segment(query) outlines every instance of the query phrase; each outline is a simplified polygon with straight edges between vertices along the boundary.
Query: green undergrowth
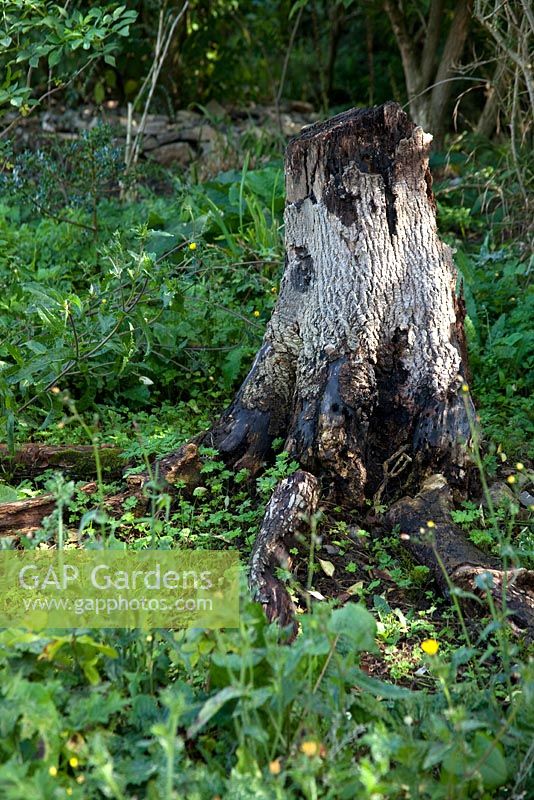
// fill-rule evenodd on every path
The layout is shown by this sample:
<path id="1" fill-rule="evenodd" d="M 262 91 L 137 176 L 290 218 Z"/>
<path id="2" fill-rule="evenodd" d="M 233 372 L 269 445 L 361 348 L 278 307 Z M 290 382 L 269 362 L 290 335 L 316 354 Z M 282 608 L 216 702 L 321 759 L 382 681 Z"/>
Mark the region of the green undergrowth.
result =
<path id="1" fill-rule="evenodd" d="M 333 798 L 533 798 L 534 677 L 529 643 L 511 635 L 504 610 L 491 605 L 481 582 L 480 617 L 463 616 L 457 595 L 443 600 L 427 571 L 406 557 L 395 529 L 379 540 L 359 519 L 342 520 L 327 515 L 313 520 L 312 538 L 293 549 L 298 580 L 291 585 L 303 630 L 290 647 L 243 590 L 241 624 L 237 630 L 24 632 L 10 629 L 0 633 L 0 795 L 7 800 L 95 799 Z M 46 154 L 47 181 L 35 181 L 39 163 L 17 155 L 18 172 L 7 170 L 0 208 L 0 366 L 1 440 L 11 446 L 31 440 L 52 444 L 95 444 L 115 444 L 121 449 L 124 468 L 134 473 L 206 428 L 228 402 L 248 369 L 276 300 L 283 262 L 283 177 L 281 163 L 268 161 L 256 169 L 226 172 L 201 185 L 185 175 L 163 173 L 120 191 L 120 171 L 113 148 L 97 136 L 84 144 L 84 158 L 100 159 L 92 189 L 76 179 L 76 159 L 71 155 L 72 183 L 85 191 L 57 192 L 51 154 Z M 462 162 L 436 186 L 441 230 L 454 250 L 467 312 L 466 324 L 473 376 L 471 387 L 483 436 L 473 455 L 488 482 L 500 481 L 500 497 L 466 502 L 455 509 L 454 520 L 477 545 L 516 564 L 534 566 L 534 543 L 525 493 L 532 492 L 530 397 L 533 389 L 532 272 L 521 238 L 504 239 L 501 221 L 484 217 L 471 166 Z M 215 451 L 204 449 L 200 486 L 170 502 L 154 476 L 150 482 L 148 510 L 139 518 L 133 498 L 118 521 L 108 516 L 101 499 L 122 486 L 97 480 L 95 496 L 80 491 L 81 481 L 50 471 L 32 480 L 14 481 L 6 461 L 0 479 L 0 501 L 28 498 L 47 491 L 56 495 L 57 509 L 39 530 L 23 538 L 0 538 L 1 547 L 93 547 L 238 549 L 246 562 L 266 503 L 278 480 L 299 466 L 280 451 L 257 481 L 226 468 Z M 433 656 L 421 648 L 425 641 L 440 647 Z"/>

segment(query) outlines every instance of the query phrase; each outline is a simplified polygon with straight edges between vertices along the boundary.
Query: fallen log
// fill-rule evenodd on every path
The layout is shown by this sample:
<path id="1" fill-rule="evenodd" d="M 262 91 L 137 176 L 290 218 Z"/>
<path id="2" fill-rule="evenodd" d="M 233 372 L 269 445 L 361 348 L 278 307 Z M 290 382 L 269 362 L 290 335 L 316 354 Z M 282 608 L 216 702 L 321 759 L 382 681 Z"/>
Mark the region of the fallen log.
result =
<path id="1" fill-rule="evenodd" d="M 14 453 L 10 453 L 7 445 L 0 444 L 0 474 L 8 475 L 18 478 L 32 478 L 48 469 L 55 469 L 69 473 L 73 477 L 80 479 L 94 477 L 96 473 L 95 451 L 92 445 L 47 445 L 39 443 L 28 443 L 17 446 Z M 123 458 L 121 449 L 112 445 L 99 445 L 97 451 L 103 474 L 110 480 L 120 478 L 124 469 L 127 465 Z"/>

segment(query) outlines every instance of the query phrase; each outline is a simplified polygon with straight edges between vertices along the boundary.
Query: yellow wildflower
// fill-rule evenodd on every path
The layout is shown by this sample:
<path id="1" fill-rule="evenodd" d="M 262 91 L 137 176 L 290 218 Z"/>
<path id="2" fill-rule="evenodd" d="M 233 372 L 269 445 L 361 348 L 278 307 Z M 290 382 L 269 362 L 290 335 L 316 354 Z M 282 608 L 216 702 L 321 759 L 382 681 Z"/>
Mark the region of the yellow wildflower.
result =
<path id="1" fill-rule="evenodd" d="M 76 777 L 76 782 L 80 785 L 84 783 L 85 781 L 85 776 L 82 774 L 81 774 Z"/>
<path id="2" fill-rule="evenodd" d="M 521 462 L 517 462 L 515 466 L 516 468 L 516 470 L 521 471 L 524 469 L 524 464 Z"/>
<path id="3" fill-rule="evenodd" d="M 58 773 L 58 771 L 56 767 L 55 766 L 51 766 L 49 769 L 49 775 L 52 777 L 56 777 Z"/>
<path id="4" fill-rule="evenodd" d="M 310 758 L 315 756 L 319 754 L 320 750 L 320 746 L 317 742 L 312 740 L 308 740 L 301 743 L 300 747 L 300 751 L 305 755 Z"/>
<path id="5" fill-rule="evenodd" d="M 197 245 L 195 242 L 191 242 L 189 245 L 189 250 L 192 251 L 196 250 L 197 249 Z"/>
<path id="6" fill-rule="evenodd" d="M 260 316 L 260 312 L 258 310 L 254 310 L 253 315 L 254 317 L 258 318 Z"/>
<path id="7" fill-rule="evenodd" d="M 421 647 L 424 652 L 428 655 L 432 656 L 437 654 L 439 647 L 439 642 L 434 639 L 427 639 L 421 642 Z"/>
<path id="8" fill-rule="evenodd" d="M 74 756 L 69 759 L 69 763 L 72 768 L 74 768 L 78 767 L 79 763 L 78 757 Z"/>
<path id="9" fill-rule="evenodd" d="M 281 771 L 281 762 L 279 758 L 277 758 L 269 763 L 269 770 L 272 775 L 279 775 Z"/>
<path id="10" fill-rule="evenodd" d="M 508 484 L 514 484 L 516 481 L 516 479 L 514 475 L 509 475 L 506 480 Z"/>
<path id="11" fill-rule="evenodd" d="M 462 387 L 462 391 L 465 393 L 469 392 L 469 386 L 467 383 L 463 383 L 461 389 Z"/>
<path id="12" fill-rule="evenodd" d="M 432 520 L 428 520 L 427 523 L 427 527 L 430 528 L 435 528 L 435 522 Z"/>

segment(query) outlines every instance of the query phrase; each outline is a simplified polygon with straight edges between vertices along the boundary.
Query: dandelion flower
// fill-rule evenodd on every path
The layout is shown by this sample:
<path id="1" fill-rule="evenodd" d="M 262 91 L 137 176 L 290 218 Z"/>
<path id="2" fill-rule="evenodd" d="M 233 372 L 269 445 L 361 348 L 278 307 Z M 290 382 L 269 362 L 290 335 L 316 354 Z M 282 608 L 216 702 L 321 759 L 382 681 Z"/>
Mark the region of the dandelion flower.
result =
<path id="1" fill-rule="evenodd" d="M 317 742 L 312 740 L 308 740 L 301 743 L 300 747 L 300 751 L 305 755 L 310 758 L 315 756 L 319 754 L 320 750 L 320 746 Z"/>
<path id="2" fill-rule="evenodd" d="M 436 526 L 434 521 L 432 520 L 428 520 L 427 523 L 427 527 L 430 528 L 435 528 Z"/>
<path id="3" fill-rule="evenodd" d="M 279 758 L 274 760 L 269 763 L 269 770 L 272 775 L 279 775 L 281 771 L 281 763 Z"/>
<path id="4" fill-rule="evenodd" d="M 437 654 L 439 647 L 439 642 L 434 639 L 427 639 L 421 642 L 421 647 L 424 652 L 428 655 L 432 656 Z"/>
<path id="5" fill-rule="evenodd" d="M 56 767 L 55 766 L 51 766 L 49 769 L 49 775 L 52 777 L 56 777 L 58 773 L 58 771 Z"/>
<path id="6" fill-rule="evenodd" d="M 74 756 L 69 759 L 69 763 L 72 768 L 74 768 L 78 767 L 79 763 L 78 757 Z"/>
<path id="7" fill-rule="evenodd" d="M 524 464 L 521 462 L 517 462 L 515 466 L 516 468 L 516 470 L 521 471 L 524 469 Z"/>
<path id="8" fill-rule="evenodd" d="M 257 318 L 260 316 L 260 312 L 258 310 L 254 310 L 253 312 L 253 316 Z"/>
<path id="9" fill-rule="evenodd" d="M 509 475 L 506 480 L 508 484 L 514 484 L 516 481 L 516 479 L 514 475 Z"/>
<path id="10" fill-rule="evenodd" d="M 197 245 L 195 242 L 191 242 L 189 245 L 189 249 L 190 251 L 194 251 L 197 249 Z"/>

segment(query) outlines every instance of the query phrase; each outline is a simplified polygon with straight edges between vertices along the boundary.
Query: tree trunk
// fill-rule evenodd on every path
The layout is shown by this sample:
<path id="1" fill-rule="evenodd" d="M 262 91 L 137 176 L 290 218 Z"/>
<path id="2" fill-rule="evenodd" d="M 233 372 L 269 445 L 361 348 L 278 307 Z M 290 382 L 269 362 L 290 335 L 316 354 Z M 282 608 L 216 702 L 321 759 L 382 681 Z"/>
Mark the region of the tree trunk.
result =
<path id="1" fill-rule="evenodd" d="M 428 22 L 414 35 L 410 27 L 408 17 L 398 0 L 383 0 L 385 10 L 389 18 L 401 57 L 411 116 L 417 124 L 432 132 L 435 149 L 443 149 L 449 103 L 454 83 L 453 78 L 463 52 L 471 21 L 473 0 L 458 0 L 454 10 L 451 24 L 438 62 L 437 56 L 445 9 L 443 0 L 431 0 L 428 16 Z M 421 37 L 425 38 L 422 52 L 416 41 Z"/>
<path id="2" fill-rule="evenodd" d="M 510 72 L 505 61 L 500 60 L 497 65 L 492 79 L 488 86 L 486 101 L 477 123 L 475 131 L 478 135 L 487 138 L 491 137 L 496 127 L 500 109 L 506 106 L 504 98 L 510 79 Z"/>
<path id="3" fill-rule="evenodd" d="M 383 480 L 383 463 L 407 444 L 411 453 L 413 474 L 418 475 L 429 465 L 445 470 L 455 480 L 461 479 L 469 428 L 463 399 L 458 395 L 465 371 L 463 308 L 454 293 L 456 277 L 449 248 L 438 239 L 428 157 L 431 138 L 413 124 L 396 103 L 389 103 L 370 110 L 353 110 L 310 128 L 289 145 L 286 157 L 286 265 L 278 300 L 258 355 L 231 408 L 213 430 L 209 441 L 237 466 L 259 471 L 274 437 L 283 436 L 290 454 L 307 470 L 320 477 L 331 498 L 346 505 L 356 505 L 375 492 Z"/>

